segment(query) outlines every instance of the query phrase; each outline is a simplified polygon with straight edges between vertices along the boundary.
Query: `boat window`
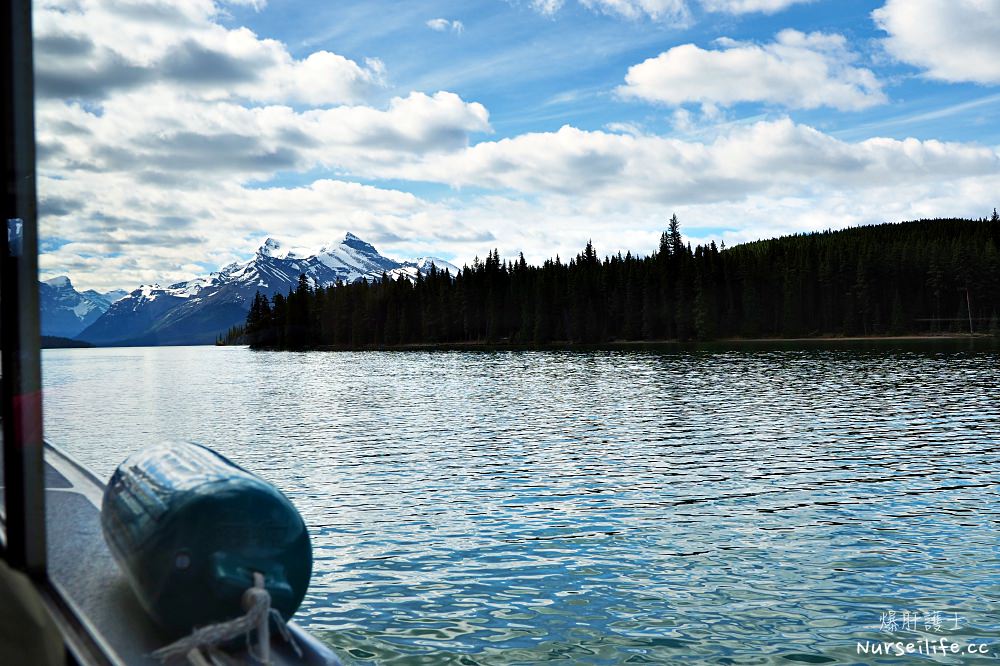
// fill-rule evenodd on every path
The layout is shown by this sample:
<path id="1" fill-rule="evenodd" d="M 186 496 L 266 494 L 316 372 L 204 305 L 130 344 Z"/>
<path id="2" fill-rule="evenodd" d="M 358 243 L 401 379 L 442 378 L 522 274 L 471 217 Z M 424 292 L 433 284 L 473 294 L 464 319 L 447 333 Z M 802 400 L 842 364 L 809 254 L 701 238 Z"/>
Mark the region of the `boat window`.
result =
<path id="1" fill-rule="evenodd" d="M 996 601 L 1000 407 L 994 392 L 1000 321 L 1000 76 L 998 0 L 823 2 L 804 0 L 482 0 L 478 2 L 271 0 L 34 0 L 33 36 L 35 85 L 28 93 L 0 77 L 8 137 L 37 137 L 30 151 L 8 146 L 8 189 L 25 195 L 3 215 L 0 307 L 3 353 L 4 507 L 14 555 L 50 580 L 130 665 L 180 631 L 171 613 L 185 601 L 194 623 L 211 604 L 177 592 L 194 572 L 212 570 L 212 591 L 264 587 L 284 614 L 310 581 L 293 619 L 357 663 L 858 662 L 854 639 L 891 640 L 920 632 L 879 629 L 879 614 L 920 612 L 927 634 L 978 644 Z M 281 533 L 297 548 L 295 515 L 310 529 L 313 576 L 303 574 L 304 559 L 237 561 L 214 543 L 262 543 Z M 202 514 L 171 504 L 183 491 L 220 478 L 255 495 L 236 520 L 224 500 Z M 190 533 L 150 530 L 150 521 L 181 515 Z M 939 636 L 932 617 L 954 612 L 956 632 Z M 125 562 L 148 539 L 157 562 Z"/>

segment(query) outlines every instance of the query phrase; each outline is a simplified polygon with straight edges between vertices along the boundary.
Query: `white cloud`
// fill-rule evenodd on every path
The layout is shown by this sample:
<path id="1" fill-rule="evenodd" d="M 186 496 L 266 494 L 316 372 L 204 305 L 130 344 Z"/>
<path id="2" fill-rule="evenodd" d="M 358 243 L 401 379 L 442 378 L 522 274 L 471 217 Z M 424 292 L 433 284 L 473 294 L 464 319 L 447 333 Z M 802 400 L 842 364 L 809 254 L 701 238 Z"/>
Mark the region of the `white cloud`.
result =
<path id="1" fill-rule="evenodd" d="M 226 4 L 240 6 L 248 6 L 258 12 L 264 9 L 267 4 L 267 0 L 224 0 Z"/>
<path id="2" fill-rule="evenodd" d="M 688 23 L 690 18 L 690 12 L 686 0 L 579 0 L 580 4 L 593 11 L 604 14 L 632 20 L 642 19 L 646 18 L 658 21 L 669 21 L 681 25 Z M 530 5 L 537 12 L 547 16 L 553 16 L 565 5 L 564 0 L 531 0 Z"/>
<path id="3" fill-rule="evenodd" d="M 426 21 L 426 25 L 431 29 L 438 32 L 444 32 L 449 31 L 460 34 L 464 31 L 464 24 L 458 20 L 451 20 L 443 18 L 436 18 Z"/>
<path id="4" fill-rule="evenodd" d="M 972 144 L 879 138 L 853 143 L 841 141 L 815 129 L 787 119 L 734 127 L 707 143 L 658 136 L 586 131 L 564 125 L 558 132 L 534 133 L 494 142 L 482 142 L 458 152 L 421 156 L 418 160 L 392 165 L 380 165 L 369 173 L 524 193 L 653 202 L 667 204 L 736 201 L 752 195 L 805 196 L 814 191 L 855 190 L 922 183 L 931 185 L 969 177 L 981 177 L 1000 173 L 1000 156 L 992 149 Z"/>
<path id="5" fill-rule="evenodd" d="M 672 115 L 672 123 L 675 129 L 681 132 L 689 132 L 696 129 L 697 125 L 693 117 L 691 112 L 683 108 L 676 108 Z"/>
<path id="6" fill-rule="evenodd" d="M 708 11 L 735 14 L 741 14 L 757 12 L 771 14 L 782 11 L 793 5 L 811 2 L 816 0 L 702 0 L 702 6 Z"/>
<path id="7" fill-rule="evenodd" d="M 872 15 L 878 27 L 890 35 L 883 41 L 888 52 L 899 60 L 924 69 L 928 77 L 945 81 L 990 84 L 1000 84 L 1000 0 L 889 0 L 883 7 L 874 11 Z"/>
<path id="8" fill-rule="evenodd" d="M 606 129 L 610 132 L 638 136 L 642 135 L 644 133 L 640 126 L 634 123 L 624 122 L 611 122 L 606 125 Z"/>
<path id="9" fill-rule="evenodd" d="M 219 8 L 211 2 L 192 0 L 174 3 L 152 2 L 43 2 L 35 14 L 36 86 L 41 98 L 83 98 L 100 100 L 120 91 L 168 87 L 191 97 L 206 99 L 242 99 L 258 102 L 296 102 L 315 105 L 350 103 L 366 100 L 381 84 L 382 64 L 374 59 L 361 65 L 340 55 L 321 50 L 299 60 L 293 57 L 284 44 L 270 39 L 262 39 L 246 28 L 227 29 L 215 21 Z"/>
<path id="10" fill-rule="evenodd" d="M 563 0 L 531 0 L 531 5 L 533 9 L 545 15 L 554 15 L 564 4 Z"/>
<path id="11" fill-rule="evenodd" d="M 668 21 L 677 25 L 686 25 L 692 20 L 689 0 L 579 0 L 580 4 L 594 11 L 631 20 L 646 19 L 657 21 Z M 812 2 L 816 0 L 701 0 L 702 8 L 706 11 L 733 14 L 743 14 L 757 12 L 771 14 L 781 11 L 795 4 Z M 564 0 L 531 0 L 531 7 L 542 14 L 551 16 L 558 12 L 565 4 Z"/>
<path id="12" fill-rule="evenodd" d="M 579 0 L 583 5 L 593 10 L 615 15 L 634 20 L 642 18 L 649 18 L 653 20 L 667 20 L 677 23 L 686 23 L 691 16 L 685 0 Z"/>
<path id="13" fill-rule="evenodd" d="M 276 172 L 307 169 L 318 165 L 347 168 L 413 159 L 424 153 L 461 150 L 467 146 L 470 133 L 490 132 L 488 111 L 479 103 L 468 103 L 453 93 L 441 92 L 430 95 L 419 93 L 392 99 L 384 110 L 362 105 L 296 111 L 286 106 L 245 107 L 231 102 L 192 100 L 160 92 L 156 105 L 144 104 L 144 92 L 122 93 L 105 102 L 99 115 L 78 104 L 47 103 L 39 107 L 38 140 L 41 167 L 44 172 L 82 178 L 94 172 L 121 172 L 151 183 L 201 182 L 205 179 L 266 179 Z"/>
<path id="14" fill-rule="evenodd" d="M 793 108 L 814 108 L 825 106 L 846 110 L 867 108 L 888 101 L 873 71 L 855 65 L 856 57 L 848 48 L 843 35 L 816 33 L 807 34 L 793 30 L 784 30 L 777 35 L 774 42 L 762 45 L 738 42 L 728 39 L 717 40 L 720 49 L 706 50 L 692 44 L 678 46 L 629 68 L 625 85 L 617 88 L 621 96 L 674 105 L 697 103 L 728 105 L 740 102 L 776 103 Z"/>

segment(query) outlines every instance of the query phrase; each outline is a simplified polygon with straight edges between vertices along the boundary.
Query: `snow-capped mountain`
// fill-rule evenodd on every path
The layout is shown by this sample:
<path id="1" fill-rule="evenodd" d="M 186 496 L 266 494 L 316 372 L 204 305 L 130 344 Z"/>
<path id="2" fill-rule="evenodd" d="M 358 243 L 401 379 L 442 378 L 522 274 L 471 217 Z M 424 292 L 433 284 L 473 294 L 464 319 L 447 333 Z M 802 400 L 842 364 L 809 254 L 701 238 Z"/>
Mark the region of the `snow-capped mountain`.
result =
<path id="1" fill-rule="evenodd" d="M 109 305 L 116 301 L 129 295 L 129 292 L 123 289 L 117 289 L 106 292 L 102 292 L 100 293 L 94 290 L 88 290 L 80 293 L 88 297 L 101 299 Z"/>
<path id="2" fill-rule="evenodd" d="M 208 344 L 234 325 L 243 323 L 255 293 L 259 291 L 269 296 L 294 289 L 301 274 L 305 274 L 314 286 L 329 286 L 337 282 L 350 283 L 363 279 L 379 280 L 384 274 L 393 279 L 403 276 L 414 280 L 418 274 L 427 274 L 433 265 L 454 275 L 459 269 L 444 260 L 429 257 L 410 261 L 399 261 L 383 256 L 370 244 L 349 232 L 341 242 L 328 244 L 316 252 L 294 248 L 269 237 L 249 261 L 231 264 L 208 276 L 166 286 L 144 285 L 115 303 L 98 319 L 78 336 L 81 340 L 105 345 L 126 344 Z"/>
<path id="3" fill-rule="evenodd" d="M 72 338 L 96 321 L 111 305 L 114 301 L 127 295 L 125 291 L 116 291 L 101 293 L 91 290 L 80 292 L 76 291 L 68 277 L 60 276 L 39 283 L 39 297 L 42 335 Z"/>

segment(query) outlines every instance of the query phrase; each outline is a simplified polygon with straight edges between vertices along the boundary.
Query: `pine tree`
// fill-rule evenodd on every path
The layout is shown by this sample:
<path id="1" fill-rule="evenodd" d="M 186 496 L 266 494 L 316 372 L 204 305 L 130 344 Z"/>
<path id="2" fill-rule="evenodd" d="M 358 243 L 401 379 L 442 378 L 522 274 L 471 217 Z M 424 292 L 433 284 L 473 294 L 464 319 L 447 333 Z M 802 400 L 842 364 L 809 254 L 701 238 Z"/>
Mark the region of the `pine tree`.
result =
<path id="1" fill-rule="evenodd" d="M 679 222 L 676 214 L 673 214 L 669 222 L 667 233 L 669 246 L 669 254 L 676 256 L 680 254 L 683 250 L 683 245 Z"/>
<path id="2" fill-rule="evenodd" d="M 893 299 L 890 326 L 890 333 L 894 335 L 899 335 L 905 332 L 907 328 L 903 303 L 900 292 L 896 289 Z"/>
<path id="3" fill-rule="evenodd" d="M 264 346 L 285 347 L 286 343 L 284 333 L 286 324 L 287 304 L 285 297 L 281 293 L 276 293 L 272 299 L 272 314 L 270 325 L 266 330 L 261 344 Z"/>

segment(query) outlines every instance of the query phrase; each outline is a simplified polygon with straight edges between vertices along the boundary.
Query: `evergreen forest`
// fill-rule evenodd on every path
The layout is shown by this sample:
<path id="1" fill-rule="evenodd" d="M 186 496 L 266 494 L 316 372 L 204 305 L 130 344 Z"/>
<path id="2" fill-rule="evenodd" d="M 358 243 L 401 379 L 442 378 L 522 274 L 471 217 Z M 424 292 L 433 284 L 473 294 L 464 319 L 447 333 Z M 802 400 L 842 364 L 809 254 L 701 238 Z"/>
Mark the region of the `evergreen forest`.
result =
<path id="1" fill-rule="evenodd" d="M 618 254 L 602 258 L 590 243 L 567 262 L 555 257 L 536 267 L 521 258 L 503 261 L 496 250 L 462 268 L 457 275 L 435 269 L 413 281 L 402 277 L 313 288 L 304 275 L 290 294 L 255 295 L 244 326 L 232 329 L 220 342 L 247 343 L 256 348 L 385 348 L 421 345 L 599 345 L 611 342 L 831 336 L 869 336 L 973 332 L 1000 333 L 1000 219 L 995 211 L 990 219 L 933 219 L 794 235 L 724 247 L 711 243 L 694 247 L 683 241 L 677 216 L 672 216 L 655 252 L 645 257 Z"/>

